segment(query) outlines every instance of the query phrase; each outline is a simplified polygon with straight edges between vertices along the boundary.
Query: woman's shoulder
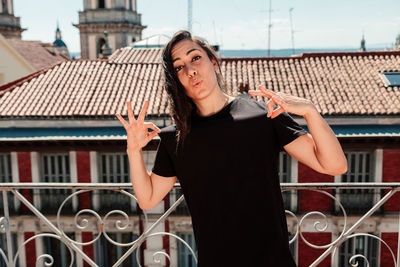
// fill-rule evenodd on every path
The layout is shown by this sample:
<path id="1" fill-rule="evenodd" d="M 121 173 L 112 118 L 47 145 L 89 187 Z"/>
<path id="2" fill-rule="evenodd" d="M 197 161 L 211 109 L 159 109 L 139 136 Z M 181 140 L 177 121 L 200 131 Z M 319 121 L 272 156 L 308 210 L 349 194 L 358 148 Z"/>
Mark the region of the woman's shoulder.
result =
<path id="1" fill-rule="evenodd" d="M 236 104 L 234 108 L 239 111 L 242 112 L 256 113 L 260 113 L 264 114 L 268 112 L 267 104 L 263 101 L 258 101 L 253 98 L 248 94 L 246 93 L 242 93 L 244 94 L 239 94 L 235 99 Z"/>

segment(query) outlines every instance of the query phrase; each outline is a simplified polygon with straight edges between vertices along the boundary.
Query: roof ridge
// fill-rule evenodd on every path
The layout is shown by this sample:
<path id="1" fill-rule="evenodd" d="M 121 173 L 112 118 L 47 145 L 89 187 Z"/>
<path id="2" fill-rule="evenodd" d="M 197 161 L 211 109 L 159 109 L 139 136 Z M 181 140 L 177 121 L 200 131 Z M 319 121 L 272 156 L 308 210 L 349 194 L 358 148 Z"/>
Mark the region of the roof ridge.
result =
<path id="1" fill-rule="evenodd" d="M 303 53 L 290 56 L 270 57 L 221 57 L 221 61 L 234 61 L 255 60 L 278 60 L 297 59 L 301 59 L 313 57 L 319 57 L 342 56 L 368 56 L 383 55 L 381 56 L 388 55 L 400 55 L 400 50 L 381 50 L 379 51 L 371 51 L 363 52 L 359 51 L 349 52 L 334 51 L 330 52 L 315 52 Z"/>

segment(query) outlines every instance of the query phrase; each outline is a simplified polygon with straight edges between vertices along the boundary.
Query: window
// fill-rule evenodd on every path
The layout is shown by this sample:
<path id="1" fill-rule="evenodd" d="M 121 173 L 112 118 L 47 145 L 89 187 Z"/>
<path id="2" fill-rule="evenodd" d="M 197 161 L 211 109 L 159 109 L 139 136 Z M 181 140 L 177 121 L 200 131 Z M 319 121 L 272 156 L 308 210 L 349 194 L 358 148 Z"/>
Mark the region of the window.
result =
<path id="1" fill-rule="evenodd" d="M 113 266 L 113 264 L 131 247 L 122 247 L 114 245 L 107 240 L 103 234 L 95 244 L 94 242 L 95 256 L 95 262 L 100 266 Z M 107 233 L 108 236 L 113 240 L 119 243 L 128 243 L 133 241 L 137 239 L 138 235 L 130 233 L 125 233 L 117 232 L 115 233 Z M 138 267 L 136 259 L 136 255 L 137 249 L 132 252 L 128 258 L 126 258 L 120 266 Z"/>
<path id="2" fill-rule="evenodd" d="M 8 9 L 8 5 L 7 0 L 1 0 L 2 6 L 2 13 L 7 14 L 9 13 Z"/>
<path id="3" fill-rule="evenodd" d="M 71 260 L 71 255 L 69 250 L 66 246 L 62 241 L 55 238 L 49 237 L 43 237 L 43 250 L 45 254 L 48 254 L 52 256 L 54 260 L 54 264 L 55 266 L 66 267 L 70 266 Z M 75 240 L 75 236 L 74 233 L 67 233 L 67 235 L 70 239 Z M 76 266 L 76 260 L 74 260 L 74 262 L 72 266 Z"/>
<path id="4" fill-rule="evenodd" d="M 193 255 L 186 245 L 184 245 L 181 241 L 177 240 L 178 244 L 178 267 L 195 267 L 196 265 L 195 259 Z M 187 232 L 183 233 L 184 232 L 176 234 L 181 238 L 191 247 L 194 252 L 196 252 L 196 248 L 194 235 L 193 232 Z"/>
<path id="5" fill-rule="evenodd" d="M 374 238 L 367 236 L 357 236 L 350 239 L 341 244 L 339 250 L 339 267 L 345 267 L 349 266 L 349 259 L 353 256 L 359 254 L 365 256 L 368 260 L 371 267 L 378 267 L 378 253 L 379 247 L 378 240 Z M 359 257 L 355 259 L 358 261 L 358 267 L 367 267 L 365 260 Z"/>
<path id="6" fill-rule="evenodd" d="M 130 183 L 129 172 L 129 163 L 128 158 L 126 153 L 101 153 L 100 156 L 100 172 L 99 183 Z M 100 193 L 100 210 L 108 211 L 116 208 L 121 209 L 127 211 L 131 210 L 131 199 L 127 196 L 121 193 L 110 190 L 97 190 L 93 193 Z"/>
<path id="7" fill-rule="evenodd" d="M 0 232 L 0 249 L 2 249 L 7 258 L 8 257 L 8 253 L 7 240 L 6 233 L 4 233 Z M 18 249 L 18 238 L 17 233 L 13 232 L 11 233 L 12 245 L 12 255 L 14 256 Z M 0 267 L 7 267 L 2 257 L 0 255 Z M 19 261 L 15 264 L 15 267 L 19 267 L 20 266 Z"/>
<path id="8" fill-rule="evenodd" d="M 346 173 L 342 175 L 341 181 L 350 183 L 357 182 L 373 182 L 374 180 L 372 176 L 373 172 L 372 165 L 373 167 L 373 152 L 369 151 L 355 151 L 351 152 L 344 152 L 347 159 L 348 169 Z M 357 212 L 362 212 L 371 207 L 373 202 L 374 196 L 374 189 L 347 189 L 340 191 L 340 201 L 346 210 L 346 211 Z"/>
<path id="9" fill-rule="evenodd" d="M 8 183 L 12 182 L 11 161 L 11 159 L 10 154 L 0 154 L 0 183 Z M 9 212 L 13 212 L 15 210 L 13 193 L 5 191 L 7 192 L 8 200 L 8 204 Z M 3 199 L 2 192 L 0 192 L 0 214 L 3 214 L 4 210 L 3 203 Z"/>
<path id="10" fill-rule="evenodd" d="M 190 216 L 190 212 L 189 211 L 186 200 L 184 199 L 175 209 L 172 214 L 175 215 L 183 215 Z M 170 206 L 176 202 L 182 195 L 183 194 L 181 189 L 175 188 L 174 188 L 170 191 L 169 196 Z"/>
<path id="11" fill-rule="evenodd" d="M 129 162 L 127 154 L 124 152 L 119 153 L 100 153 L 100 163 L 99 161 L 100 172 L 99 183 L 131 183 L 129 171 Z M 102 211 L 111 210 L 116 208 L 128 211 L 137 211 L 137 204 L 129 197 L 121 193 L 108 190 L 98 190 L 93 193 L 101 194 L 100 201 L 100 207 Z M 153 166 L 156 152 L 154 151 L 143 151 L 142 154 L 147 171 L 150 171 Z"/>
<path id="12" fill-rule="evenodd" d="M 98 0 L 98 8 L 101 9 L 105 8 L 105 0 Z"/>
<path id="13" fill-rule="evenodd" d="M 278 164 L 278 172 L 279 178 L 281 183 L 290 183 L 291 181 L 291 175 L 290 171 L 291 161 L 291 157 L 285 152 L 281 152 L 279 153 Z M 294 191 L 286 191 L 282 193 L 282 195 L 284 203 L 284 207 L 287 211 L 291 209 L 291 196 L 293 192 Z"/>
<path id="14" fill-rule="evenodd" d="M 400 72 L 385 72 L 381 73 L 382 76 L 385 81 L 387 86 L 389 87 L 400 86 Z"/>
<path id="15" fill-rule="evenodd" d="M 50 153 L 48 154 L 41 154 L 41 171 L 40 182 L 51 183 L 71 183 L 70 170 L 69 153 Z M 62 202 L 72 193 L 71 189 L 47 189 L 43 190 L 40 190 L 41 196 L 41 205 L 42 209 L 51 212 L 57 211 Z M 73 210 L 71 209 L 67 209 L 72 207 L 72 201 L 68 201 L 64 206 L 65 210 Z"/>
<path id="16" fill-rule="evenodd" d="M 100 38 L 98 41 L 97 46 L 97 55 L 95 56 L 99 57 L 103 54 L 103 50 L 102 49 L 106 42 L 104 38 Z"/>

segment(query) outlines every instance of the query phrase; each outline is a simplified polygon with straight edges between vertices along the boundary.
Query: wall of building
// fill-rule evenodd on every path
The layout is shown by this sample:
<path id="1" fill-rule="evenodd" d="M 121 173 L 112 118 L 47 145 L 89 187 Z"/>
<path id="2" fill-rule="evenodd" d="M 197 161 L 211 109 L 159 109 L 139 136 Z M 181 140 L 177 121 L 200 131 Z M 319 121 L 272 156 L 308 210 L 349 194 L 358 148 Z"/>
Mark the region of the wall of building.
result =
<path id="1" fill-rule="evenodd" d="M 319 233 L 315 226 L 317 220 L 324 222 L 321 217 L 316 217 L 305 220 L 302 226 L 302 232 L 305 239 L 315 245 L 326 245 L 336 239 L 342 233 L 344 223 L 342 214 L 335 214 L 335 206 L 332 199 L 318 192 L 303 190 L 298 193 L 297 205 L 291 207 L 298 207 L 297 215 L 299 219 L 307 213 L 313 211 L 319 211 L 328 215 L 328 227 L 325 232 Z M 385 217 L 378 213 L 368 219 L 357 231 L 361 232 L 372 233 L 383 239 L 395 253 L 397 252 L 399 199 L 397 193 L 384 205 Z M 69 151 L 71 182 L 95 183 L 99 181 L 100 174 L 99 159 L 100 151 Z M 38 182 L 41 174 L 40 156 L 41 152 L 30 151 L 26 152 L 11 152 L 10 157 L 12 165 L 12 182 Z M 172 237 L 162 236 L 157 236 L 146 241 L 142 246 L 142 257 L 146 266 L 153 266 L 153 253 L 159 251 L 171 254 L 171 262 L 161 257 L 166 266 L 176 264 L 178 260 L 177 253 L 178 240 Z M 400 149 L 384 149 L 375 151 L 375 161 L 374 166 L 381 166 L 382 182 L 400 182 Z M 12 231 L 18 234 L 19 244 L 35 234 L 48 230 L 36 217 L 32 216 L 26 207 L 15 200 L 16 205 L 27 217 L 15 215 L 12 219 L 13 224 Z M 335 181 L 335 177 L 318 173 L 301 163 L 293 160 L 290 166 L 298 168 L 291 171 L 292 183 L 296 179 L 300 182 L 324 182 L 331 183 Z M 307 266 L 322 254 L 324 250 L 309 247 L 300 236 L 296 242 L 296 257 L 299 267 Z M 157 231 L 169 231 L 175 234 L 191 231 L 191 222 L 189 216 L 178 217 L 173 216 L 157 227 Z M 74 212 L 83 209 L 98 209 L 100 204 L 99 195 L 84 193 L 74 200 L 73 208 Z M 27 244 L 21 253 L 21 263 L 32 264 L 43 251 L 43 245 L 40 240 Z M 67 215 L 62 218 L 63 223 L 75 231 L 75 237 L 85 242 L 89 242 L 97 232 L 96 220 L 91 220 L 89 230 L 81 232 L 74 228 L 71 215 Z M 380 242 L 379 249 L 379 259 L 381 266 L 392 266 L 391 256 L 384 244 Z M 167 198 L 149 213 L 151 223 L 171 205 Z M 132 220 L 131 231 L 138 234 L 149 226 L 143 225 L 142 218 L 133 216 Z M 22 195 L 40 207 L 40 197 L 30 190 L 21 190 Z M 334 258 L 328 257 L 318 266 L 337 266 L 338 254 Z M 155 151 L 145 153 L 145 160 L 149 170 L 154 163 Z M 295 233 L 297 226 L 297 222 L 289 216 L 288 221 L 289 232 Z M 84 246 L 83 251 L 93 259 L 95 255 L 95 246 Z M 347 230 L 360 216 L 349 214 Z M 79 259 L 78 266 L 84 266 L 83 260 Z M 375 167 L 374 174 L 379 174 Z M 378 157 L 380 152 L 383 157 Z M 155 217 L 151 217 L 153 213 Z"/>

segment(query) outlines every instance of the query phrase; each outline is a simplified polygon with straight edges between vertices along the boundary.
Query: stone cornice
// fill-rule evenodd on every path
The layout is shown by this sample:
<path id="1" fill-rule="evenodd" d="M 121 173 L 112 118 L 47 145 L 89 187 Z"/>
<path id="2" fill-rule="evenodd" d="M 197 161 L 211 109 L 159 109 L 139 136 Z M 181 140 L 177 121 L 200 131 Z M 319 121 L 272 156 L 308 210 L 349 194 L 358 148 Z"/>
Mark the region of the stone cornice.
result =
<path id="1" fill-rule="evenodd" d="M 80 31 L 82 33 L 104 33 L 102 32 L 107 31 L 110 33 L 117 33 L 127 31 L 132 31 L 132 30 L 137 33 L 140 33 L 146 26 L 136 24 L 127 22 L 123 23 L 119 22 L 107 22 L 105 23 L 93 23 L 77 24 L 73 24 L 73 26 L 77 27 Z"/>

